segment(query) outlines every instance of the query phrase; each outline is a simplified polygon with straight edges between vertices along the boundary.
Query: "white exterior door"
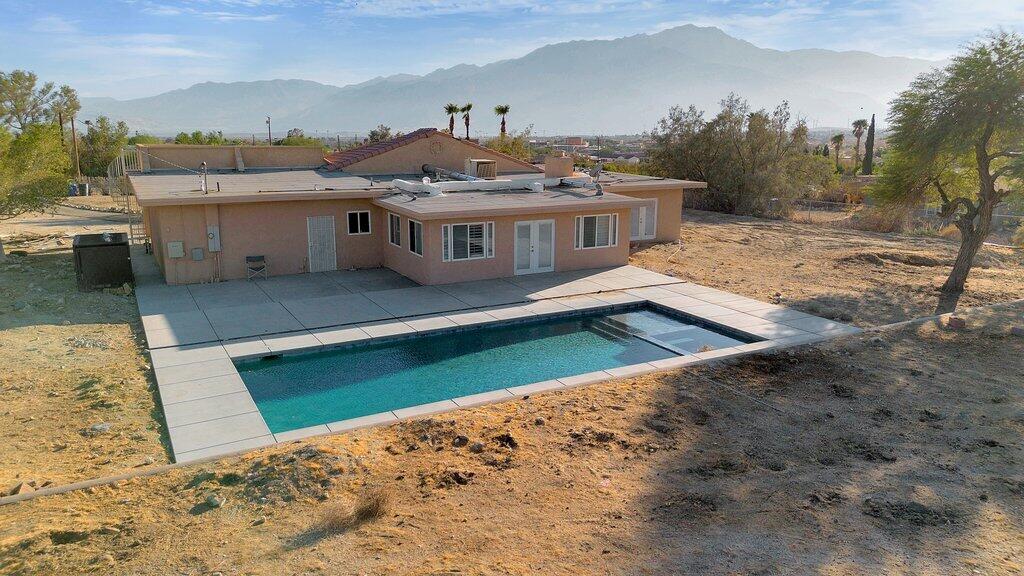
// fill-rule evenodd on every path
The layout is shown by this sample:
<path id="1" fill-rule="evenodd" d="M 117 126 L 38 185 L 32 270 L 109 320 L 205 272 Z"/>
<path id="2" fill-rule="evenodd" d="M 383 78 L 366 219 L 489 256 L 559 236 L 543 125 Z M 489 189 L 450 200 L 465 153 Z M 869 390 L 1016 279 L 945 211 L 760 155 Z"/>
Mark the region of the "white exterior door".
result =
<path id="1" fill-rule="evenodd" d="M 518 275 L 542 272 L 549 272 L 554 270 L 554 220 L 540 220 L 536 221 L 515 222 L 515 244 L 514 273 Z"/>
<path id="2" fill-rule="evenodd" d="M 332 271 L 337 269 L 337 261 L 335 227 L 334 216 L 307 216 L 308 250 L 309 272 L 317 272 Z"/>
<path id="3" fill-rule="evenodd" d="M 652 239 L 656 237 L 657 212 L 657 199 L 652 199 L 647 206 L 635 207 L 631 209 L 630 216 L 630 240 L 639 240 Z"/>

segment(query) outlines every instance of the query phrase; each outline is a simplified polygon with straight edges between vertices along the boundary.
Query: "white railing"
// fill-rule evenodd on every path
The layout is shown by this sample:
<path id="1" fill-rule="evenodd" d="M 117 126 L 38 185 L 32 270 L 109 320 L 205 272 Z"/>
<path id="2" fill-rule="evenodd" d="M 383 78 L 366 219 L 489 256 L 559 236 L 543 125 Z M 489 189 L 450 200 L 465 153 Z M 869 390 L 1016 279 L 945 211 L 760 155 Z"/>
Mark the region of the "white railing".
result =
<path id="1" fill-rule="evenodd" d="M 128 217 L 129 238 L 131 244 L 144 244 L 147 238 L 140 208 L 134 195 L 131 193 L 127 178 L 129 174 L 142 172 L 141 152 L 134 146 L 126 146 L 107 167 L 107 192 L 124 210 Z"/>

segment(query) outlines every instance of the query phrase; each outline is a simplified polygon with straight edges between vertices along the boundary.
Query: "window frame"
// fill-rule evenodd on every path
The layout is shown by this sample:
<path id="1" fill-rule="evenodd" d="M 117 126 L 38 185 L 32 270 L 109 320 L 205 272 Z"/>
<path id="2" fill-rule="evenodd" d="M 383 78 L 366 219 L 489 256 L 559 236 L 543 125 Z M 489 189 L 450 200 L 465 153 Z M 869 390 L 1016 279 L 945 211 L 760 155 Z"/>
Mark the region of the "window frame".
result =
<path id="1" fill-rule="evenodd" d="M 392 212 L 388 212 L 388 241 L 391 246 L 402 247 L 402 224 L 400 215 Z M 397 244 L 394 240 L 397 233 Z"/>
<path id="2" fill-rule="evenodd" d="M 421 258 L 423 257 L 423 237 L 424 235 L 422 222 L 407 217 L 409 228 L 409 251 L 413 254 Z M 419 252 L 413 249 L 414 241 L 416 236 L 413 231 L 415 225 L 419 230 L 419 242 L 418 244 Z"/>
<path id="3" fill-rule="evenodd" d="M 496 227 L 494 221 L 479 221 L 475 222 L 459 222 L 442 225 L 442 262 L 460 262 L 491 259 L 495 257 L 495 244 L 494 240 Z M 467 258 L 454 258 L 454 227 L 467 226 Z M 480 226 L 483 237 L 483 248 L 480 256 L 472 256 L 470 251 L 469 230 L 471 226 Z"/>
<path id="4" fill-rule="evenodd" d="M 354 210 L 346 212 L 346 227 L 348 235 L 368 235 L 372 234 L 372 212 L 369 210 Z M 359 231 L 361 224 L 359 215 L 364 213 L 367 214 L 367 231 Z M 351 214 L 357 214 L 357 231 L 353 233 L 351 223 Z"/>
<path id="5" fill-rule="evenodd" d="M 610 248 L 618 246 L 619 226 L 618 213 L 605 213 L 603 214 L 576 215 L 575 219 L 574 250 L 588 250 Z M 595 243 L 596 241 L 596 228 L 598 219 L 606 215 L 609 219 L 608 244 L 602 245 L 584 246 L 584 228 L 586 218 L 593 218 L 595 221 Z"/>

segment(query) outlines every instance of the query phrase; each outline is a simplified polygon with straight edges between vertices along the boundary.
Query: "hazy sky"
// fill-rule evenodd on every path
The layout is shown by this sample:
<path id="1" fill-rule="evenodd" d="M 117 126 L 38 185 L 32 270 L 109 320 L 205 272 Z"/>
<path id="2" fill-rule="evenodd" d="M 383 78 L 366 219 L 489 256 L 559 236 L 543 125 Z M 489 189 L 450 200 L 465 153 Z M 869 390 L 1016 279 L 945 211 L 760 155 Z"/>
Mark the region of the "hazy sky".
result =
<path id="1" fill-rule="evenodd" d="M 171 2 L 144 0 L 50 0 L 46 2 L 0 0 L 0 70 L 31 69 L 47 80 L 73 85 L 84 95 L 125 98 L 149 95 L 203 81 L 231 81 L 282 78 L 300 78 L 341 85 L 396 73 L 422 73 L 464 62 L 480 64 L 522 55 L 542 45 L 566 40 L 609 38 L 656 31 L 683 23 L 713 25 L 762 47 L 785 49 L 813 47 L 940 59 L 950 56 L 958 47 L 989 28 L 1024 30 L 1024 0 L 812 0 L 714 0 L 707 2 L 592 0 L 379 0 L 179 0 Z"/>

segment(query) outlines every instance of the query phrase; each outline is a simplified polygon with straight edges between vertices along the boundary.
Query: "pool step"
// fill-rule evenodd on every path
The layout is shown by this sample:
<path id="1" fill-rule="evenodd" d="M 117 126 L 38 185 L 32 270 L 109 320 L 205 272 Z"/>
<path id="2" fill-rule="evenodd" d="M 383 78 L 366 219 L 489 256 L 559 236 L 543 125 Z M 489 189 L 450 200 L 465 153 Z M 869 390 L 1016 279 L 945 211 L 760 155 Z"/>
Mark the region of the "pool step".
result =
<path id="1" fill-rule="evenodd" d="M 590 329 L 599 334 L 613 341 L 620 341 L 629 339 L 631 336 L 630 332 L 604 319 L 599 319 L 590 323 Z"/>

